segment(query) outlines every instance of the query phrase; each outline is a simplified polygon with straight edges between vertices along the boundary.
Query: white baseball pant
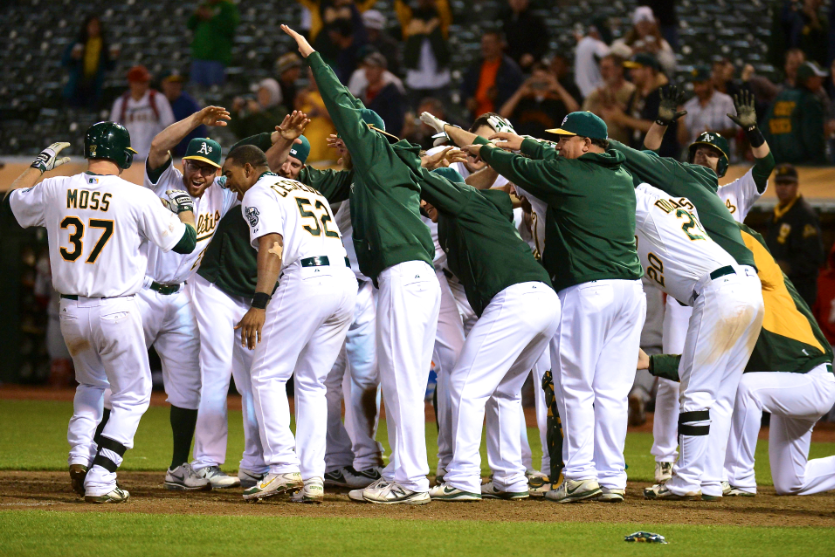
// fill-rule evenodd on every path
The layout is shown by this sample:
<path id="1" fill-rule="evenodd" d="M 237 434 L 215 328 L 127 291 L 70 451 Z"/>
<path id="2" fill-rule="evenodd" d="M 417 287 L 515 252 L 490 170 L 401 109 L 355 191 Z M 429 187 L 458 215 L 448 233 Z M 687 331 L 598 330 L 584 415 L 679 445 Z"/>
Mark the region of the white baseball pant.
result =
<path id="1" fill-rule="evenodd" d="M 562 313 L 559 329 L 551 346 L 551 361 L 555 382 L 555 391 L 564 434 L 563 450 L 564 478 L 572 480 L 597 479 L 600 485 L 612 489 L 624 489 L 626 484 L 625 464 L 623 455 L 628 417 L 628 395 L 634 379 L 641 330 L 645 317 L 646 302 L 640 280 L 598 280 L 569 287 L 559 291 Z"/>
<path id="2" fill-rule="evenodd" d="M 244 435 L 244 450 L 239 467 L 259 474 L 266 472 L 268 467 L 264 461 L 252 393 L 250 370 L 254 353 L 242 346 L 240 331 L 233 329 L 249 309 L 249 301 L 243 298 L 230 296 L 196 273 L 189 281 L 190 292 L 200 336 L 200 351 L 201 391 L 194 437 L 193 460 L 192 465 L 195 470 L 224 464 L 227 450 L 228 428 L 227 398 L 230 384 L 230 377 L 234 377 L 236 389 L 241 394 Z"/>
<path id="3" fill-rule="evenodd" d="M 269 465 L 271 473 L 301 472 L 303 479 L 325 476 L 327 408 L 325 380 L 334 363 L 343 344 L 352 319 L 356 301 L 357 283 L 353 273 L 347 266 L 330 266 L 304 267 L 294 264 L 283 269 L 279 284 L 268 306 L 260 343 L 256 346 L 251 371 L 254 402 L 265 462 Z M 296 418 L 296 437 L 291 431 L 286 382 L 294 374 L 294 395 Z"/>
<path id="4" fill-rule="evenodd" d="M 763 410 L 771 413 L 769 433 L 769 455 L 772 477 L 777 495 L 807 495 L 835 489 L 835 456 L 808 460 L 812 429 L 817 421 L 829 411 L 835 403 L 835 376 L 831 371 L 831 364 L 823 364 L 804 374 L 781 372 L 751 372 L 743 374 L 737 391 L 725 464 L 728 481 L 734 487 L 750 493 L 756 493 L 756 480 L 754 470 L 754 457 Z"/>
<path id="5" fill-rule="evenodd" d="M 533 366 L 532 375 L 536 418 L 542 451 L 541 466 L 540 470 L 545 474 L 549 474 L 550 466 L 550 456 L 548 452 L 547 437 L 547 415 L 548 409 L 545 403 L 545 395 L 542 385 L 543 374 L 550 369 L 550 352 L 546 349 Z M 531 450 L 528 438 L 524 407 L 520 404 L 521 419 L 520 438 L 523 463 L 528 471 L 534 469 Z M 490 406 L 488 402 L 488 413 Z"/>
<path id="6" fill-rule="evenodd" d="M 433 356 L 437 378 L 436 392 L 437 396 L 438 458 L 438 471 L 443 474 L 452 458 L 454 441 L 452 419 L 451 396 L 449 380 L 450 375 L 463 348 L 465 339 L 463 322 L 447 276 L 441 271 L 435 271 L 441 290 L 441 300 Z"/>
<path id="7" fill-rule="evenodd" d="M 520 441 L 520 391 L 525 378 L 548 345 L 559 324 L 560 300 L 550 286 L 540 282 L 527 282 L 509 286 L 494 296 L 469 334 L 450 378 L 454 436 L 454 453 L 443 480 L 457 489 L 480 494 L 480 448 L 483 424 L 486 416 L 488 464 L 493 472 L 493 482 L 498 489 L 510 492 L 527 491 L 526 469 L 522 461 Z"/>
<path id="8" fill-rule="evenodd" d="M 435 341 L 440 303 L 440 288 L 433 268 L 423 261 L 408 261 L 387 268 L 378 275 L 377 334 L 378 362 L 386 411 L 389 440 L 392 451 L 389 465 L 382 472 L 387 481 L 394 481 L 410 491 L 425 492 L 430 488 L 427 476 L 429 471 L 426 451 L 424 397 L 430 371 L 432 350 Z"/>
<path id="9" fill-rule="evenodd" d="M 662 378 L 658 378 L 653 427 L 653 442 L 651 453 L 657 462 L 675 463 L 677 457 L 678 437 L 679 399 L 680 383 Z M 683 354 L 692 309 L 690 306 L 683 306 L 673 298 L 668 295 L 664 314 L 662 345 L 664 354 Z"/>
<path id="10" fill-rule="evenodd" d="M 200 339 L 194 312 L 187 287 L 181 287 L 179 291 L 169 295 L 164 295 L 147 287 L 152 281 L 146 277 L 146 286 L 136 294 L 136 304 L 141 313 L 146 347 L 154 346 L 162 364 L 164 388 L 167 395 L 167 402 L 176 407 L 194 410 L 198 408 L 200 400 L 201 378 L 199 359 Z"/>
<path id="11" fill-rule="evenodd" d="M 366 281 L 359 287 L 352 321 L 344 344 L 326 380 L 328 411 L 326 466 L 327 473 L 350 465 L 359 471 L 383 465 L 383 446 L 376 440 L 380 403 L 380 386 L 375 343 L 376 329 L 375 289 L 370 281 Z M 342 418 L 343 399 L 345 403 L 344 425 Z"/>
<path id="12" fill-rule="evenodd" d="M 734 266 L 735 273 L 718 277 L 712 280 L 707 276 L 699 282 L 679 371 L 681 381 L 680 390 L 680 408 L 678 424 L 680 455 L 667 486 L 672 493 L 679 495 L 701 491 L 703 495 L 721 497 L 725 457 L 731 425 L 731 417 L 737 387 L 760 332 L 764 311 L 760 281 L 753 268 L 746 266 Z"/>
<path id="13" fill-rule="evenodd" d="M 116 487 L 116 469 L 121 463 L 125 450 L 133 447 L 133 439 L 141 417 L 149 406 L 152 383 L 141 318 L 134 296 L 102 299 L 80 297 L 76 300 L 61 299 L 59 318 L 63 336 L 74 363 L 76 379 L 79 383 L 74 400 L 74 411 L 68 427 L 68 441 L 73 449 L 69 456 L 69 464 L 91 465 L 85 481 L 85 487 L 89 496 L 104 495 Z M 107 439 L 98 450 L 94 438 L 96 428 L 102 417 L 103 392 L 108 386 L 113 390 L 111 416 L 102 433 L 102 438 Z"/>
<path id="14" fill-rule="evenodd" d="M 470 305 L 463 285 L 455 276 L 448 279 L 448 283 L 458 308 L 463 323 L 465 338 L 469 333 L 479 318 Z"/>

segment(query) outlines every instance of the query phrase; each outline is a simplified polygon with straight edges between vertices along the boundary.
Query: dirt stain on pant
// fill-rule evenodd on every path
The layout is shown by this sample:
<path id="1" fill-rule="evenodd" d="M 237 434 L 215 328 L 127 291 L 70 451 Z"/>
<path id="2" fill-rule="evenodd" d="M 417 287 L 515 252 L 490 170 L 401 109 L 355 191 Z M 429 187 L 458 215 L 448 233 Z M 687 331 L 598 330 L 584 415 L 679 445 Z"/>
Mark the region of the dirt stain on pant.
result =
<path id="1" fill-rule="evenodd" d="M 77 339 L 73 339 L 69 341 L 65 341 L 68 350 L 71 356 L 74 357 L 81 352 L 86 350 L 90 348 L 90 344 L 89 341 L 83 338 L 79 338 Z"/>

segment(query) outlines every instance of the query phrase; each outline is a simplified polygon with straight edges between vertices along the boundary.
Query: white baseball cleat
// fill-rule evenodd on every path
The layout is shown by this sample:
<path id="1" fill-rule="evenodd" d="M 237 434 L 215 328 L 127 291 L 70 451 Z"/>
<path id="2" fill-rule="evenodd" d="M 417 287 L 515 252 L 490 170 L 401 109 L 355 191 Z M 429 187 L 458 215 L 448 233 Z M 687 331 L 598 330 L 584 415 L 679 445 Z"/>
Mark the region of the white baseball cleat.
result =
<path id="1" fill-rule="evenodd" d="M 741 488 L 736 487 L 729 485 L 729 489 L 727 492 L 723 492 L 723 495 L 729 497 L 756 497 L 756 492 L 745 491 Z"/>
<path id="2" fill-rule="evenodd" d="M 667 462 L 656 462 L 655 469 L 654 479 L 657 484 L 663 484 L 672 478 L 672 471 L 673 463 Z"/>
<path id="3" fill-rule="evenodd" d="M 609 488 L 601 486 L 601 494 L 594 499 L 600 502 L 616 503 L 623 502 L 625 495 L 625 490 L 621 489 Z"/>
<path id="4" fill-rule="evenodd" d="M 210 490 L 212 487 L 209 480 L 197 474 L 192 467 L 190 463 L 185 463 L 175 468 L 168 470 L 165 477 L 164 487 L 169 490 L 189 491 L 206 490 Z"/>
<path id="5" fill-rule="evenodd" d="M 444 483 L 430 488 L 429 495 L 431 500 L 435 500 L 453 502 L 466 502 L 479 501 L 482 499 L 482 495 L 478 493 L 467 492 L 454 487 L 448 484 Z"/>
<path id="6" fill-rule="evenodd" d="M 130 495 L 128 491 L 117 486 L 105 493 L 98 495 L 86 493 L 84 499 L 86 503 L 103 504 L 107 504 L 124 503 L 128 501 L 130 497 Z"/>
<path id="7" fill-rule="evenodd" d="M 643 492 L 645 499 L 656 500 L 665 500 L 682 501 L 697 500 L 702 498 L 702 494 L 701 491 L 691 492 L 687 492 L 683 495 L 679 495 L 671 491 L 666 484 L 657 484 L 648 488 L 644 488 Z"/>
<path id="8" fill-rule="evenodd" d="M 430 503 L 431 499 L 428 492 L 419 492 L 406 489 L 396 482 L 392 482 L 382 489 L 371 492 L 366 491 L 363 495 L 366 501 L 371 503 L 388 505 L 395 504 L 422 505 Z"/>
<path id="9" fill-rule="evenodd" d="M 269 473 L 263 480 L 253 487 L 244 491 L 243 496 L 244 500 L 253 501 L 258 500 L 286 493 L 294 493 L 299 490 L 304 488 L 304 483 L 299 472 L 294 472 L 290 473 L 278 474 Z"/>
<path id="10" fill-rule="evenodd" d="M 388 482 L 382 477 L 381 477 L 363 489 L 359 489 L 351 490 L 348 495 L 351 500 L 358 502 L 367 502 L 364 494 L 376 495 L 388 486 Z"/>
<path id="11" fill-rule="evenodd" d="M 566 479 L 557 489 L 549 491 L 545 495 L 546 499 L 554 502 L 563 503 L 575 502 L 594 498 L 601 494 L 601 489 L 596 479 L 578 480 L 572 480 Z"/>
<path id="12" fill-rule="evenodd" d="M 237 477 L 228 475 L 221 471 L 219 466 L 214 465 L 196 470 L 196 474 L 200 477 L 208 481 L 212 489 L 223 489 L 237 487 L 241 486 L 241 480 Z"/>
<path id="13" fill-rule="evenodd" d="M 526 499 L 530 497 L 529 491 L 519 492 L 502 491 L 495 487 L 493 481 L 491 481 L 481 486 L 481 497 L 485 499 L 519 500 Z"/>
<path id="14" fill-rule="evenodd" d="M 319 504 L 323 502 L 324 498 L 324 480 L 320 477 L 312 477 L 304 481 L 304 488 L 291 496 L 290 501 L 297 503 L 312 503 Z"/>
<path id="15" fill-rule="evenodd" d="M 242 488 L 247 489 L 253 487 L 263 480 L 267 476 L 268 472 L 260 473 L 251 470 L 240 468 L 237 475 Z"/>

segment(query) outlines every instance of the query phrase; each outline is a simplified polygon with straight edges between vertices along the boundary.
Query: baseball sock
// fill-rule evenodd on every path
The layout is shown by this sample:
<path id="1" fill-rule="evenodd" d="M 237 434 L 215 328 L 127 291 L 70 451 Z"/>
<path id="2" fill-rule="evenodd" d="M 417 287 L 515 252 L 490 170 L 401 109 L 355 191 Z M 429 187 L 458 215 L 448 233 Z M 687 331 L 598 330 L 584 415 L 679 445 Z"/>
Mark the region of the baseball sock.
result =
<path id="1" fill-rule="evenodd" d="M 104 408 L 102 418 L 96 429 L 94 437 L 94 442 L 98 445 L 101 441 L 101 434 L 108 421 L 110 416 L 111 410 L 107 408 Z"/>
<path id="2" fill-rule="evenodd" d="M 172 462 L 170 468 L 172 470 L 188 461 L 189 454 L 195 429 L 197 417 L 197 410 L 188 409 L 177 407 L 172 405 L 170 412 L 170 423 L 172 428 L 173 438 L 173 449 Z"/>

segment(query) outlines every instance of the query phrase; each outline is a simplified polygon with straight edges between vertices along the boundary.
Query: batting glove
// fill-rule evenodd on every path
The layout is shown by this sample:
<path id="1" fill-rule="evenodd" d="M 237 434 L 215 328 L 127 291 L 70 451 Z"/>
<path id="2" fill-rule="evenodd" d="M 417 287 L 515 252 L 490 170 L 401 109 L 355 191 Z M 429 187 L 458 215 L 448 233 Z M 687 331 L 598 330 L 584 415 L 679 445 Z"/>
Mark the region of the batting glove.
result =
<path id="1" fill-rule="evenodd" d="M 685 95 L 683 91 L 678 91 L 676 84 L 670 84 L 666 92 L 662 87 L 659 91 L 660 99 L 658 113 L 656 123 L 662 126 L 668 126 L 683 116 L 687 114 L 687 111 L 677 111 L 678 106 L 684 103 L 685 99 Z"/>
<path id="2" fill-rule="evenodd" d="M 30 166 L 39 170 L 42 174 L 68 162 L 71 160 L 69 157 L 57 158 L 58 154 L 64 149 L 70 145 L 70 143 L 64 142 L 57 142 L 52 144 L 41 152 Z"/>
<path id="3" fill-rule="evenodd" d="M 448 125 L 448 123 L 436 117 L 428 112 L 423 112 L 420 116 L 420 120 L 425 124 L 431 127 L 436 130 L 439 134 L 444 132 L 444 126 Z"/>
<path id="4" fill-rule="evenodd" d="M 497 115 L 488 117 L 488 124 L 493 128 L 496 133 L 503 132 L 507 132 L 515 134 L 515 130 L 510 122 L 506 119 Z"/>
<path id="5" fill-rule="evenodd" d="M 188 192 L 181 190 L 167 190 L 166 193 L 170 199 L 168 200 L 163 199 L 163 203 L 166 205 L 168 209 L 177 214 L 184 212 L 193 212 L 193 201 Z"/>

